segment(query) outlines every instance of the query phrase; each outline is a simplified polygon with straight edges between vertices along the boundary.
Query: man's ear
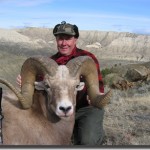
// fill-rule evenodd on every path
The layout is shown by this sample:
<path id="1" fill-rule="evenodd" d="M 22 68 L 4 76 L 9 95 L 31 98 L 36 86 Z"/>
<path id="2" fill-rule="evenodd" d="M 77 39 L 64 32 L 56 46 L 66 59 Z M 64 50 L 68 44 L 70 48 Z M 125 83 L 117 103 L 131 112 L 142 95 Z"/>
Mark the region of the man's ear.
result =
<path id="1" fill-rule="evenodd" d="M 76 90 L 79 91 L 80 91 L 84 88 L 85 84 L 84 82 L 80 82 L 76 87 Z"/>

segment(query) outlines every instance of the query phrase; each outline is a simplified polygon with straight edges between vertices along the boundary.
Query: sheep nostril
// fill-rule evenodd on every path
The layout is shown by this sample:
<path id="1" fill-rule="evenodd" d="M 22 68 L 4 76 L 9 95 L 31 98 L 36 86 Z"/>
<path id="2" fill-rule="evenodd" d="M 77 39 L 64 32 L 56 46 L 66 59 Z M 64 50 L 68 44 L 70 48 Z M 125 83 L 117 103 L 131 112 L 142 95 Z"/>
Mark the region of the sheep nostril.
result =
<path id="1" fill-rule="evenodd" d="M 60 106 L 59 109 L 65 113 L 67 113 L 70 109 L 71 111 L 71 106 L 66 107 Z"/>

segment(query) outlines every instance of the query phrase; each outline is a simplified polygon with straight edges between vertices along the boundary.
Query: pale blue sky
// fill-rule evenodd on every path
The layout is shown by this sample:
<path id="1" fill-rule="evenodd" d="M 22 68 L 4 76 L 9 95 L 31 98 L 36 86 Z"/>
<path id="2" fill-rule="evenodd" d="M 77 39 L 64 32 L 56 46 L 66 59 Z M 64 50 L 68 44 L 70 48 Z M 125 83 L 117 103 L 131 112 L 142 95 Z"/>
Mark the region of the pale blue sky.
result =
<path id="1" fill-rule="evenodd" d="M 28 27 L 44 27 L 53 28 L 57 24 L 64 20 L 69 23 L 76 24 L 80 30 L 92 30 L 109 31 L 128 32 L 139 33 L 150 34 L 150 0 L 0 0 L 0 28 L 5 28 Z"/>

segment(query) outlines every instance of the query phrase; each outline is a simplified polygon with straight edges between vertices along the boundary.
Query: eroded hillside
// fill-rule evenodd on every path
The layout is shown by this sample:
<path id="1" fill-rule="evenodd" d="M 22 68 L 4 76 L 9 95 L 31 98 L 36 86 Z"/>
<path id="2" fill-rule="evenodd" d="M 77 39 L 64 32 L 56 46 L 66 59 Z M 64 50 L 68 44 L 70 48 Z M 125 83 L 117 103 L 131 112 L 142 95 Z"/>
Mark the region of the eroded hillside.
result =
<path id="1" fill-rule="evenodd" d="M 78 46 L 84 49 L 91 51 L 97 55 L 101 59 L 131 60 L 138 61 L 149 61 L 150 59 L 150 36 L 146 35 L 141 35 L 125 32 L 115 32 L 93 31 L 80 31 L 80 36 L 78 42 Z M 39 49 L 48 49 L 52 51 L 56 48 L 55 39 L 52 33 L 52 29 L 44 28 L 33 28 L 29 27 L 29 28 L 18 29 L 8 30 L 4 29 L 0 29 L 0 45 L 5 45 L 6 46 L 8 42 L 12 44 L 16 44 L 22 48 Z M 24 53 L 23 51 L 20 52 Z"/>
<path id="2" fill-rule="evenodd" d="M 80 36 L 78 42 L 78 47 L 85 49 L 94 53 L 100 62 L 101 68 L 108 67 L 117 63 L 125 64 L 130 62 L 150 61 L 150 36 L 144 35 L 140 35 L 129 33 L 121 32 L 87 31 L 80 31 Z M 0 60 L 1 68 L 0 72 L 1 76 L 9 77 L 11 76 L 12 78 L 19 73 L 22 64 L 26 58 L 35 55 L 45 55 L 49 56 L 53 54 L 57 51 L 55 40 L 55 38 L 52 33 L 52 29 L 44 28 L 37 28 L 27 27 L 29 28 L 17 29 L 0 29 Z M 9 74 L 9 69 L 13 71 L 13 73 Z M 17 67 L 16 65 L 17 62 Z"/>

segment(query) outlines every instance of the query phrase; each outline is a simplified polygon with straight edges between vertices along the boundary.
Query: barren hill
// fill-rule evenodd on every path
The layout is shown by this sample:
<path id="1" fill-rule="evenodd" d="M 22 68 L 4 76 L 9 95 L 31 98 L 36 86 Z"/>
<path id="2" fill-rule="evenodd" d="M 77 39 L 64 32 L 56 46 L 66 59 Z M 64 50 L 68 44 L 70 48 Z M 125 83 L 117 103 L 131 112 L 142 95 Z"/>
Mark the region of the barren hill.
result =
<path id="1" fill-rule="evenodd" d="M 81 48 L 85 49 L 94 53 L 101 62 L 101 67 L 106 67 L 113 64 L 117 63 L 131 62 L 136 61 L 140 62 L 141 61 L 150 61 L 150 36 L 144 35 L 140 35 L 131 33 L 123 32 L 119 32 L 85 31 L 80 31 L 80 35 L 77 46 Z M 22 64 L 26 58 L 35 55 L 50 55 L 54 54 L 57 50 L 55 40 L 55 38 L 52 33 L 52 29 L 44 28 L 39 28 L 27 27 L 29 28 L 17 29 L 0 29 L 0 57 L 1 71 L 0 69 L 1 76 L 10 76 L 8 72 L 9 69 L 13 71 L 13 78 L 20 70 Z M 18 64 L 18 67 L 15 65 Z"/>
<path id="2" fill-rule="evenodd" d="M 100 56 L 100 59 L 117 59 L 121 60 L 148 61 L 150 60 L 150 36 L 146 35 L 141 35 L 125 32 L 114 32 L 94 31 L 80 31 L 80 36 L 78 42 L 78 46 L 82 48 L 87 50 L 92 51 Z M 48 49 L 52 49 L 52 50 L 56 49 L 55 41 L 54 37 L 52 33 L 52 29 L 44 28 L 33 28 L 29 27 L 29 28 L 18 29 L 8 30 L 4 29 L 0 29 L 0 46 L 4 44 L 5 42 L 5 45 L 12 44 L 16 44 L 24 48 L 43 49 L 47 48 Z"/>

